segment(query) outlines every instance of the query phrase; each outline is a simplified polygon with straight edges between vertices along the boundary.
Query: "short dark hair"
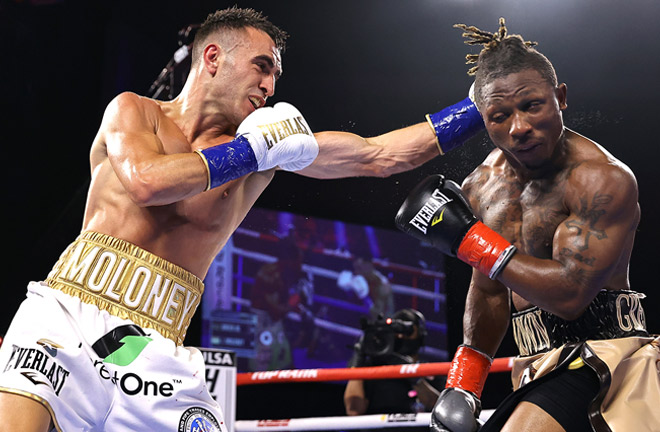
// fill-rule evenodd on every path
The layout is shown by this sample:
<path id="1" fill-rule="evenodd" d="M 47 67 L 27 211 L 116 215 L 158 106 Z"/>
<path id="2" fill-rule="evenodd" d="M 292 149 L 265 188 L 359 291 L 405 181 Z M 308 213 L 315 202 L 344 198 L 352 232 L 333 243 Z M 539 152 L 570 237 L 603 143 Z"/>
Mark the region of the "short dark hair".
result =
<path id="1" fill-rule="evenodd" d="M 251 27 L 264 32 L 269 35 L 280 52 L 284 52 L 286 45 L 286 41 L 288 34 L 270 22 L 262 13 L 250 8 L 239 8 L 234 6 L 229 8 L 216 11 L 208 15 L 197 31 L 194 40 L 193 45 L 192 60 L 194 64 L 201 55 L 204 46 L 204 41 L 212 34 L 219 31 L 230 30 L 237 30 Z"/>
<path id="2" fill-rule="evenodd" d="M 536 42 L 526 41 L 519 35 L 508 35 L 504 18 L 500 18 L 498 31 L 494 33 L 486 32 L 475 27 L 457 23 L 454 27 L 464 30 L 463 36 L 467 38 L 465 43 L 471 45 L 483 45 L 484 47 L 479 54 L 470 54 L 466 56 L 467 64 L 477 64 L 468 71 L 469 75 L 475 76 L 475 101 L 478 107 L 483 100 L 481 91 L 484 85 L 495 79 L 525 70 L 531 69 L 536 70 L 551 86 L 556 87 L 558 82 L 555 70 L 548 58 L 534 48 L 537 44 Z"/>

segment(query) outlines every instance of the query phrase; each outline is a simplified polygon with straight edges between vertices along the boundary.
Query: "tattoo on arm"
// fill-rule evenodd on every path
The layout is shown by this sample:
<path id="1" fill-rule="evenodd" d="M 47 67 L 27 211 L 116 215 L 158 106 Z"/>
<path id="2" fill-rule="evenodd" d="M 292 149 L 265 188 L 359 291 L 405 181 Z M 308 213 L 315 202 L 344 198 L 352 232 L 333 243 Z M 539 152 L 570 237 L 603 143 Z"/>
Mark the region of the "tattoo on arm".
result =
<path id="1" fill-rule="evenodd" d="M 563 248 L 560 252 L 560 257 L 570 258 L 589 266 L 593 266 L 595 262 L 595 257 L 590 257 L 590 258 L 583 256 L 580 252 L 576 252 L 569 248 Z"/>
<path id="2" fill-rule="evenodd" d="M 577 213 L 580 218 L 579 220 L 573 219 L 565 221 L 565 226 L 569 229 L 573 229 L 577 231 L 576 233 L 579 238 L 575 245 L 578 251 L 586 251 L 589 247 L 589 242 L 590 238 L 594 237 L 599 240 L 607 238 L 607 233 L 603 230 L 594 227 L 599 220 L 607 212 L 601 207 L 612 201 L 612 196 L 607 194 L 601 194 L 596 192 L 590 204 L 585 197 L 581 198 L 581 206 Z"/>
<path id="3" fill-rule="evenodd" d="M 574 282 L 574 284 L 578 286 L 581 285 L 587 285 L 597 277 L 598 277 L 599 273 L 594 271 L 587 270 L 583 268 L 578 268 L 571 272 L 567 273 L 567 277 Z"/>

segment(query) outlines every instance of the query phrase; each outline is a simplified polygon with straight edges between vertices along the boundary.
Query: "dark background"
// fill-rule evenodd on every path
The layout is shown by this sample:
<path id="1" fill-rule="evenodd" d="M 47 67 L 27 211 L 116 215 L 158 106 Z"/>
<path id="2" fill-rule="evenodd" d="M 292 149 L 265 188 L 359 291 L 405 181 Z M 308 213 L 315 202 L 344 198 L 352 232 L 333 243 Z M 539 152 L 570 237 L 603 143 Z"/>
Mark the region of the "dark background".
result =
<path id="1" fill-rule="evenodd" d="M 657 177 L 660 76 L 660 3 L 655 0 L 569 0 L 545 1 L 411 0 L 239 1 L 239 6 L 259 9 L 291 35 L 284 57 L 284 73 L 273 101 L 287 100 L 299 107 L 314 130 L 345 130 L 369 136 L 422 121 L 424 115 L 464 98 L 471 82 L 463 56 L 476 50 L 464 45 L 461 32 L 451 26 L 462 22 L 495 32 L 499 16 L 505 16 L 510 31 L 539 42 L 538 48 L 554 63 L 560 80 L 569 86 L 566 125 L 599 142 L 634 171 L 639 183 L 642 216 L 630 269 L 632 288 L 647 293 L 646 310 L 649 330 L 660 333 L 660 297 L 654 285 L 660 238 L 654 216 L 658 214 Z M 89 172 L 88 152 L 106 104 L 119 92 L 128 90 L 144 94 L 178 47 L 178 31 L 188 25 L 201 22 L 210 11 L 236 4 L 223 1 L 140 1 L 0 0 L 0 140 L 4 154 L 2 161 L 6 250 L 10 259 L 2 260 L 5 276 L 0 333 L 4 332 L 24 295 L 27 281 L 43 279 L 61 251 L 79 232 Z M 408 173 L 382 179 L 314 180 L 280 172 L 257 204 L 263 207 L 393 229 L 393 216 L 410 189 L 429 174 L 440 172 L 460 182 L 485 156 L 492 146 L 483 133 L 464 147 Z M 252 386 L 239 389 L 238 418 L 278 418 L 296 416 L 342 414 L 341 384 Z M 463 263 L 448 260 L 450 350 L 460 342 L 462 308 L 470 272 Z M 492 407 L 510 387 L 504 373 L 489 378 L 483 406 Z M 193 345 L 197 342 L 199 323 L 194 322 L 187 343 Z M 514 354 L 510 337 L 497 355 Z M 300 395 L 315 392 L 315 404 Z"/>

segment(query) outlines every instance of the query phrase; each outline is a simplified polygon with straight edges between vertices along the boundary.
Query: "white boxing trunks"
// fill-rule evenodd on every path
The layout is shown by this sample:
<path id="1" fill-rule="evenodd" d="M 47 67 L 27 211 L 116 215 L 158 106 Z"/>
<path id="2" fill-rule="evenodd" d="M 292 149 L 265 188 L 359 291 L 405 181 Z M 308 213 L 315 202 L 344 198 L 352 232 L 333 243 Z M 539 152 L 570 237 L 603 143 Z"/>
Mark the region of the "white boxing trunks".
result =
<path id="1" fill-rule="evenodd" d="M 27 297 L 16 314 L 0 348 L 0 391 L 21 395 L 38 401 L 48 409 L 57 431 L 227 431 L 219 404 L 209 395 L 205 381 L 205 366 L 202 354 L 196 349 L 181 346 L 174 342 L 181 334 L 171 334 L 169 339 L 142 322 L 143 327 L 136 325 L 136 321 L 111 314 L 97 302 L 83 301 L 84 293 L 66 293 L 47 284 L 33 282 L 28 287 Z M 176 304 L 165 301 L 162 307 L 177 310 Z M 175 314 L 170 314 L 173 318 L 164 322 L 176 323 Z M 76 274 L 82 274 L 80 265 Z"/>

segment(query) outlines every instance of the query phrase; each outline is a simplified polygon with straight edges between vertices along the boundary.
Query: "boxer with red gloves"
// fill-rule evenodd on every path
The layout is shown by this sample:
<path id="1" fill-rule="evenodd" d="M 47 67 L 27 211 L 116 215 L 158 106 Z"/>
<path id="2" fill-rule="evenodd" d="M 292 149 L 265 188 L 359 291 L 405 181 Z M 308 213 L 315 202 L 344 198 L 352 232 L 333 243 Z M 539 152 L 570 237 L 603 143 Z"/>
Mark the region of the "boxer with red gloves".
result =
<path id="1" fill-rule="evenodd" d="M 456 352 L 443 393 L 434 408 L 431 425 L 433 431 L 470 432 L 505 432 L 660 431 L 660 379 L 656 379 L 660 339 L 648 335 L 640 300 L 645 296 L 631 290 L 628 269 L 640 214 L 637 181 L 629 168 L 596 143 L 563 126 L 562 111 L 567 108 L 566 84 L 560 84 L 550 61 L 519 36 L 508 34 L 502 18 L 497 32 L 492 33 L 461 24 L 469 43 L 485 45 L 479 55 L 467 56 L 478 65 L 470 71 L 475 75 L 474 99 L 495 148 L 460 186 L 438 175 L 423 180 L 403 203 L 395 219 L 398 228 L 473 266 L 463 319 L 463 343 Z M 512 368 L 513 391 L 483 424 L 479 420 L 481 391 L 490 366 L 510 323 L 519 352 Z"/>

